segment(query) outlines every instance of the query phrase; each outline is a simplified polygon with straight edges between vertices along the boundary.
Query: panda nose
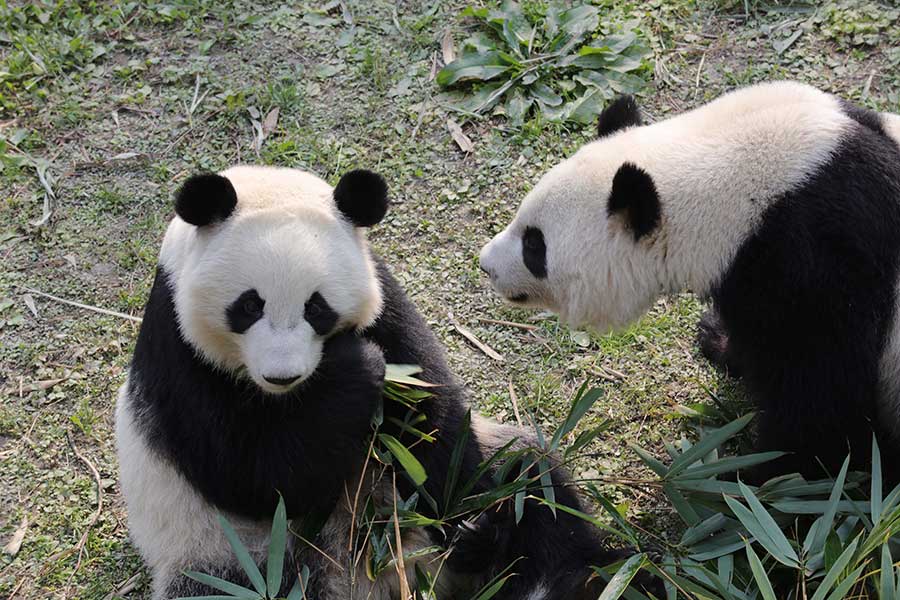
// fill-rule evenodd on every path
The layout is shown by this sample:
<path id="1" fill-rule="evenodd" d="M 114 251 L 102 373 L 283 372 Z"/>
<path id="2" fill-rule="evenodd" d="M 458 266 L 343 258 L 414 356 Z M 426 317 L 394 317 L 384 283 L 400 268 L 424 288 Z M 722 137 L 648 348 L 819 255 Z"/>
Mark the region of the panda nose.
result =
<path id="1" fill-rule="evenodd" d="M 284 377 L 274 377 L 264 376 L 263 378 L 268 382 L 272 384 L 285 386 L 291 384 L 299 379 L 300 375 Z"/>

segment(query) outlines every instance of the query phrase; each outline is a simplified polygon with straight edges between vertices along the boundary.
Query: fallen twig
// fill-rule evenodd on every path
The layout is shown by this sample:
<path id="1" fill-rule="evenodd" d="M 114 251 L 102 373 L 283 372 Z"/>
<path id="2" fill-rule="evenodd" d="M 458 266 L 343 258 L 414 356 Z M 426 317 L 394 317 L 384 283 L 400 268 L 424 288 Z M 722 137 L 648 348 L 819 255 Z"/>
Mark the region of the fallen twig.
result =
<path id="1" fill-rule="evenodd" d="M 404 560 L 401 535 L 397 506 L 396 469 L 392 471 L 393 496 L 393 509 L 394 529 L 396 544 L 397 559 L 396 564 L 398 575 L 400 591 L 400 596 L 402 600 L 411 600 L 412 596 L 406 576 L 406 570 Z"/>
<path id="2" fill-rule="evenodd" d="M 351 514 L 350 532 L 348 544 L 348 555 L 352 554 L 354 539 L 354 531 L 356 522 L 358 503 L 369 462 L 373 449 L 375 437 L 372 436 L 369 447 L 354 497 L 352 505 Z"/>
<path id="3" fill-rule="evenodd" d="M 514 414 L 518 426 L 522 427 L 522 422 L 518 407 L 518 400 L 511 378 L 508 385 L 509 392 Z"/>
<path id="4" fill-rule="evenodd" d="M 488 318 L 480 318 L 480 317 L 476 319 L 480 322 L 501 325 L 518 328 L 526 330 L 531 331 L 539 329 L 538 326 L 509 321 L 492 319 Z"/>
<path id="5" fill-rule="evenodd" d="M 143 322 L 141 318 L 119 312 L 97 307 L 66 299 L 23 286 L 18 286 L 29 293 L 50 299 L 61 303 L 91 311 L 101 314 L 118 317 L 139 323 Z"/>
<path id="6" fill-rule="evenodd" d="M 451 311 L 448 315 L 450 322 L 455 329 L 481 351 L 489 357 L 499 362 L 504 362 L 504 357 L 487 345 L 479 340 L 471 331 L 460 324 Z"/>
<path id="7" fill-rule="evenodd" d="M 111 600 L 117 596 L 123 597 L 128 594 L 136 588 L 142 574 L 140 572 L 135 574 L 118 586 L 118 588 L 108 594 L 104 600 Z"/>

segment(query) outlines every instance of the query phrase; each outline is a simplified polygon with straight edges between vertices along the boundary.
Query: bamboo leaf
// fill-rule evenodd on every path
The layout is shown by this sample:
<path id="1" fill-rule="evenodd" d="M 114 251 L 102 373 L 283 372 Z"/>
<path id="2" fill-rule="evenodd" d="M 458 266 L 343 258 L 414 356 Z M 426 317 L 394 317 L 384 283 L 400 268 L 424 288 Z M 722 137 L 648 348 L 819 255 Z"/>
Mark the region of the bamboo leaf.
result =
<path id="1" fill-rule="evenodd" d="M 670 482 L 666 482 L 662 488 L 678 513 L 680 517 L 684 520 L 687 525 L 693 526 L 699 523 L 701 519 L 695 510 L 676 487 Z"/>
<path id="2" fill-rule="evenodd" d="M 681 539 L 681 544 L 685 546 L 691 546 L 706 539 L 713 534 L 724 529 L 729 526 L 734 527 L 738 525 L 738 522 L 728 518 L 724 513 L 716 513 L 708 518 L 687 529 L 684 533 Z"/>
<path id="3" fill-rule="evenodd" d="M 885 600 L 896 598 L 896 591 L 893 564 L 890 548 L 888 543 L 882 544 L 881 555 L 880 592 L 880 599 Z"/>
<path id="4" fill-rule="evenodd" d="M 650 469 L 654 471 L 659 477 L 664 478 L 666 477 L 668 470 L 664 464 L 651 455 L 645 450 L 633 443 L 629 442 L 628 445 Z"/>
<path id="5" fill-rule="evenodd" d="M 553 504 L 556 500 L 555 493 L 555 489 L 552 480 L 552 476 L 549 461 L 545 456 L 539 461 L 540 476 L 540 480 L 542 488 L 542 493 L 545 499 L 550 502 L 550 509 L 555 519 L 556 516 L 556 510 Z"/>
<path id="6" fill-rule="evenodd" d="M 220 591 L 230 594 L 229 598 L 254 599 L 258 599 L 262 596 L 256 593 L 252 590 L 214 576 L 193 571 L 185 571 L 184 575 L 196 581 Z"/>
<path id="7" fill-rule="evenodd" d="M 450 459 L 444 493 L 444 508 L 445 514 L 450 510 L 456 489 L 464 458 L 471 430 L 471 409 L 465 415 L 456 434 L 456 442 L 453 448 Z"/>
<path id="8" fill-rule="evenodd" d="M 727 504 L 744 526 L 753 538 L 763 546 L 768 553 L 772 555 L 775 559 L 789 567 L 797 567 L 796 561 L 782 552 L 777 542 L 771 539 L 766 530 L 753 513 L 739 502 L 725 495 L 724 497 Z"/>
<path id="9" fill-rule="evenodd" d="M 272 522 L 267 565 L 267 592 L 272 598 L 278 593 L 281 587 L 283 570 L 283 565 L 286 543 L 287 521 L 285 503 L 279 493 L 279 501 Z"/>
<path id="10" fill-rule="evenodd" d="M 829 500 L 829 504 L 821 519 L 821 523 L 816 527 L 815 532 L 811 530 L 804 541 L 803 550 L 808 554 L 814 554 L 823 550 L 825 540 L 832 527 L 842 493 L 849 465 L 849 455 L 844 462 L 837 478 L 834 483 Z"/>
<path id="11" fill-rule="evenodd" d="M 254 588 L 260 596 L 265 597 L 266 593 L 266 585 L 262 575 L 255 561 L 250 554 L 231 525 L 222 515 L 218 515 L 218 520 L 224 531 L 226 538 L 241 566 L 250 580 Z"/>
<path id="12" fill-rule="evenodd" d="M 569 506 L 554 502 L 552 503 L 543 498 L 531 496 L 531 498 L 541 503 L 555 508 L 561 511 L 577 517 L 593 525 L 600 530 L 605 531 L 629 543 L 634 542 L 634 537 L 628 533 L 621 531 L 599 519 Z"/>
<path id="13" fill-rule="evenodd" d="M 855 570 L 838 585 L 832 593 L 828 596 L 827 600 L 843 600 L 847 598 L 847 595 L 851 588 L 858 583 L 859 578 L 866 565 L 865 563 Z"/>
<path id="14" fill-rule="evenodd" d="M 550 452 L 556 452 L 562 439 L 575 428 L 580 420 L 599 398 L 602 394 L 603 390 L 599 388 L 594 388 L 585 392 L 586 382 L 581 387 L 573 400 L 565 420 L 561 426 L 555 432 L 550 444 Z"/>
<path id="15" fill-rule="evenodd" d="M 628 587 L 630 583 L 642 567 L 645 560 L 645 554 L 636 554 L 631 557 L 621 566 L 613 577 L 605 587 L 598 600 L 617 600 L 624 592 Z"/>
<path id="16" fill-rule="evenodd" d="M 724 473 L 740 470 L 755 466 L 778 458 L 785 455 L 785 452 L 775 451 L 740 456 L 727 457 L 698 466 L 688 468 L 679 475 L 677 479 L 689 479 L 706 478 Z"/>
<path id="17" fill-rule="evenodd" d="M 858 537 L 847 546 L 828 571 L 825 577 L 810 600 L 824 600 L 826 596 L 850 562 L 856 550 L 858 542 Z"/>
<path id="18" fill-rule="evenodd" d="M 774 556 L 781 562 L 793 566 L 799 566 L 799 559 L 795 551 L 773 518 L 766 510 L 749 487 L 738 480 L 739 486 L 751 510 L 757 521 L 763 528 L 767 536 L 775 545 L 778 551 Z"/>
<path id="19" fill-rule="evenodd" d="M 756 413 L 750 413 L 704 436 L 689 450 L 685 452 L 671 464 L 667 477 L 672 478 L 708 454 L 713 450 L 745 428 L 754 417 Z"/>
<path id="20" fill-rule="evenodd" d="M 379 433 L 378 438 L 398 461 L 416 486 L 422 486 L 427 479 L 427 475 L 423 466 L 401 442 L 392 436 Z"/>
<path id="21" fill-rule="evenodd" d="M 754 579 L 755 580 L 764 600 L 777 600 L 772 585 L 764 568 L 759 558 L 751 546 L 749 542 L 745 542 L 747 556 Z"/>

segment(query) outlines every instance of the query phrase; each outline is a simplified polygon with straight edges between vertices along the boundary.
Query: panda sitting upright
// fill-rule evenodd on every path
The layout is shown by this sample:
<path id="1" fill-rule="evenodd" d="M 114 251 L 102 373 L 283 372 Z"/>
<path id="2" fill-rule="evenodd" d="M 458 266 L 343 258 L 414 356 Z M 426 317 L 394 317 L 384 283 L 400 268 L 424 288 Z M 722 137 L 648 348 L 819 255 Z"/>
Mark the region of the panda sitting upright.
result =
<path id="1" fill-rule="evenodd" d="M 545 174 L 521 204 L 513 221 L 481 250 L 480 263 L 499 293 L 514 304 L 550 308 L 571 324 L 607 330 L 628 324 L 646 311 L 661 294 L 690 290 L 712 299 L 713 309 L 701 322 L 700 348 L 719 364 L 740 372 L 762 412 L 758 430 L 760 448 L 793 453 L 749 475 L 757 481 L 773 474 L 799 471 L 808 476 L 823 476 L 819 460 L 834 475 L 850 449 L 854 467 L 866 466 L 874 428 L 886 457 L 900 452 L 900 314 L 900 116 L 870 112 L 800 83 L 775 82 L 739 89 L 693 111 L 644 127 L 632 98 L 620 98 L 601 114 L 599 138 Z M 898 481 L 898 465 L 888 460 L 891 480 Z"/>
<path id="2" fill-rule="evenodd" d="M 248 585 L 217 521 L 217 513 L 225 513 L 259 561 L 263 559 L 278 493 L 284 498 L 290 520 L 323 517 L 315 551 L 297 543 L 286 555 L 288 573 L 305 564 L 312 571 L 307 597 L 317 600 L 398 598 L 398 577 L 382 576 L 373 581 L 349 568 L 353 493 L 367 457 L 372 417 L 381 396 L 386 362 L 421 365 L 423 379 L 439 385 L 418 407 L 438 440 L 412 448 L 429 476 L 423 488 L 432 498 L 443 499 L 454 447 L 467 410 L 465 395 L 446 365 L 443 350 L 385 265 L 370 254 L 362 229 L 380 222 L 387 209 L 386 185 L 379 175 L 363 170 L 346 173 L 334 189 L 312 174 L 290 169 L 235 167 L 221 173 L 193 176 L 177 192 L 175 217 L 166 233 L 129 374 L 117 401 L 116 426 L 122 488 L 127 503 L 131 536 L 152 571 L 154 600 L 213 592 L 182 573 L 190 569 Z M 508 509 L 484 514 L 473 523 L 459 523 L 458 534 L 425 536 L 423 528 L 407 530 L 402 547 L 407 556 L 429 546 L 454 544 L 439 581 L 442 598 L 453 598 L 477 589 L 513 562 L 519 575 L 507 581 L 497 598 L 542 599 L 597 598 L 599 579 L 591 577 L 590 565 L 604 566 L 616 558 L 584 520 L 528 502 L 518 526 Z M 460 481 L 467 481 L 486 457 L 518 436 L 527 443 L 527 432 L 476 418 L 463 457 Z M 553 473 L 557 502 L 578 509 L 580 502 L 562 470 Z M 389 430 L 406 415 L 399 403 L 384 402 L 384 428 L 400 438 L 403 430 Z M 416 561 L 426 570 L 435 567 L 425 558 L 405 560 L 411 578 Z M 416 489 L 397 478 L 401 496 L 408 499 Z M 483 490 L 490 472 L 472 493 Z"/>

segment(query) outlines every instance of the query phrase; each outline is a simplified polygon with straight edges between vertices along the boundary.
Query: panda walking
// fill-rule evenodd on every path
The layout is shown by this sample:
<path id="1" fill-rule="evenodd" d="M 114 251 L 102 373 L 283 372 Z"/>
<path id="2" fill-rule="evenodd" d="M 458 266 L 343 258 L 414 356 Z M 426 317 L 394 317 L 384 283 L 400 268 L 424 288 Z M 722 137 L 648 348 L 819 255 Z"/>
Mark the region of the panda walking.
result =
<path id="1" fill-rule="evenodd" d="M 776 474 L 798 471 L 811 478 L 836 473 L 849 451 L 855 467 L 866 467 L 874 430 L 885 457 L 900 453 L 900 180 L 900 116 L 866 110 L 800 83 L 774 82 L 739 89 L 693 111 L 646 126 L 632 97 L 615 100 L 600 117 L 599 138 L 545 174 L 523 201 L 513 221 L 481 250 L 480 263 L 497 292 L 515 305 L 550 308 L 569 324 L 609 331 L 638 319 L 660 295 L 690 290 L 710 299 L 714 308 L 701 322 L 701 349 L 718 364 L 741 374 L 761 413 L 758 430 L 760 450 L 790 450 L 792 454 L 745 476 L 759 481 Z M 900 482 L 900 465 L 885 460 L 890 480 Z"/>

